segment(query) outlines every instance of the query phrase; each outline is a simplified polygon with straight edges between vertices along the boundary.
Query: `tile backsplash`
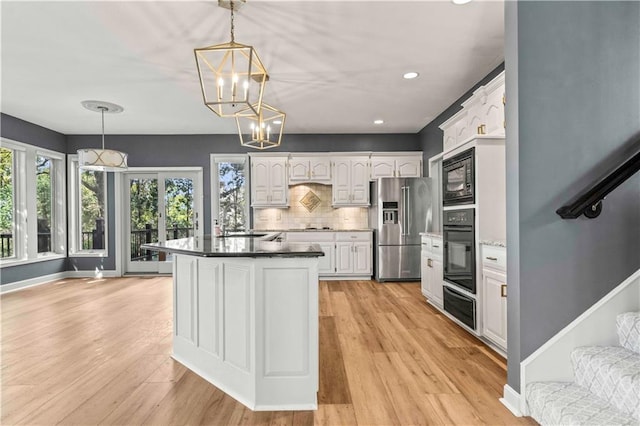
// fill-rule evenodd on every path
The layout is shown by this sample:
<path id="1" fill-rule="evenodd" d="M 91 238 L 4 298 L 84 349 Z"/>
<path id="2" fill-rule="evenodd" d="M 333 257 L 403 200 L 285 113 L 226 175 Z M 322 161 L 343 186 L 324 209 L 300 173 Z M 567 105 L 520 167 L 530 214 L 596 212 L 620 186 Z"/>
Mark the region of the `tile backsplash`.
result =
<path id="1" fill-rule="evenodd" d="M 253 209 L 254 217 L 254 228 L 259 230 L 278 229 L 302 229 L 310 227 L 318 228 L 327 227 L 334 229 L 359 229 L 368 228 L 368 208 L 350 207 L 335 208 L 331 207 L 332 195 L 332 186 L 310 183 L 291 186 L 289 190 L 290 207 L 286 209 L 267 208 Z"/>

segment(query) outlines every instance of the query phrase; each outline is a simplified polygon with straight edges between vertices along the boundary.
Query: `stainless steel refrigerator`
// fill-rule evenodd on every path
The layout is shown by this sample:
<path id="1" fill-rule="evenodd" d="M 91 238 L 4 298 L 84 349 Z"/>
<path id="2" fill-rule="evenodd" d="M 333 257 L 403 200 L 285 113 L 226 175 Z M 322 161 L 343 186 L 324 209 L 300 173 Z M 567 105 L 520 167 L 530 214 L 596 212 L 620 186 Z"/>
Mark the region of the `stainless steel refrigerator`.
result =
<path id="1" fill-rule="evenodd" d="M 421 251 L 421 233 L 431 231 L 433 206 L 435 194 L 432 190 L 432 180 L 428 178 L 381 178 L 371 183 L 371 193 L 372 203 L 369 213 L 369 224 L 374 230 L 374 276 L 377 281 L 406 281 L 419 280 L 421 275 L 420 261 Z"/>

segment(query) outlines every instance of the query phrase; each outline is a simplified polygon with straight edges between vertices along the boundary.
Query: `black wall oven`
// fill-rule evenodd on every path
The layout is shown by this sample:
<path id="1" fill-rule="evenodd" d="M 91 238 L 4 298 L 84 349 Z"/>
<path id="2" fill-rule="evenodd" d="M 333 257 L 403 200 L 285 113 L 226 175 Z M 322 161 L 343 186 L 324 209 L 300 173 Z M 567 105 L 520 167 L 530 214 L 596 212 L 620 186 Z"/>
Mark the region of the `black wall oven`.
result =
<path id="1" fill-rule="evenodd" d="M 475 173 L 474 169 L 475 157 L 475 148 L 471 148 L 453 157 L 447 159 L 443 161 L 443 206 L 449 206 L 467 204 L 473 204 L 475 201 Z"/>
<path id="2" fill-rule="evenodd" d="M 460 210 L 451 210 L 443 212 L 443 235 L 444 249 L 443 258 L 444 280 L 474 294 L 476 293 L 475 261 L 475 246 L 474 209 L 464 209 Z"/>
<path id="3" fill-rule="evenodd" d="M 474 330 L 476 329 L 476 265 L 475 242 L 475 209 L 461 209 L 443 211 L 443 240 L 444 244 L 443 261 L 443 274 L 445 282 L 444 293 L 444 309 L 460 321 Z"/>

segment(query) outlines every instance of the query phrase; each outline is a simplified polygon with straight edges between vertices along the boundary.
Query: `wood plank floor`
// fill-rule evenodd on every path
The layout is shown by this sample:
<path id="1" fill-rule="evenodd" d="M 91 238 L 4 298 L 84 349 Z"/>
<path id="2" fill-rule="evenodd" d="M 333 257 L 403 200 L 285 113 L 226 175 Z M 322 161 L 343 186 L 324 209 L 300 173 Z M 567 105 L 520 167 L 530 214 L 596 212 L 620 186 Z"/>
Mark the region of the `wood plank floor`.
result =
<path id="1" fill-rule="evenodd" d="M 171 279 L 164 277 L 110 279 L 68 279 L 1 296 L 1 424 L 119 424 L 312 425 L 523 424 L 536 424 L 531 418 L 515 418 L 499 401 L 506 378 L 506 364 L 502 358 L 458 327 L 425 302 L 417 283 L 381 284 L 370 281 L 333 281 L 320 283 L 320 371 L 319 410 L 299 412 L 253 412 L 171 359 L 172 306 Z"/>

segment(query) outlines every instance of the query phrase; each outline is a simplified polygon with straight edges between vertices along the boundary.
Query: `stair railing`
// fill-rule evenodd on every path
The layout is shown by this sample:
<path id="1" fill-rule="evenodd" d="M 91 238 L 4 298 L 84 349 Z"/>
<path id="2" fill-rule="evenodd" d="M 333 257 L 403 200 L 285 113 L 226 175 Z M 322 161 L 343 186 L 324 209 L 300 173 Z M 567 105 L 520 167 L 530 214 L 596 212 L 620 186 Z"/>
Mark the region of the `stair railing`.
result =
<path id="1" fill-rule="evenodd" d="M 556 212 L 562 219 L 574 219 L 579 217 L 584 214 L 588 218 L 592 219 L 598 217 L 602 210 L 602 202 L 607 195 L 624 182 L 640 170 L 640 151 L 639 151 L 604 177 L 596 181 L 589 186 L 568 203 L 556 210 Z M 640 142 L 639 138 L 636 142 Z"/>

